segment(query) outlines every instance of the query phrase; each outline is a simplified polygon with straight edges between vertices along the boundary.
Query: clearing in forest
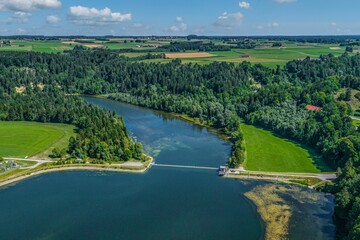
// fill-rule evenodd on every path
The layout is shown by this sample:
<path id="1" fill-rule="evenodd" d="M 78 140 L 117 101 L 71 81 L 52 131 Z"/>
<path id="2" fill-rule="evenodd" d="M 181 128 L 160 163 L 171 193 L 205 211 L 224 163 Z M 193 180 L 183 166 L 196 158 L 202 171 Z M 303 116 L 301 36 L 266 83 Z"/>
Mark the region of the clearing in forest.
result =
<path id="1" fill-rule="evenodd" d="M 74 130 L 75 127 L 71 125 L 47 123 L 27 122 L 8 122 L 0 121 L 0 156 L 5 157 L 20 157 L 31 156 L 39 154 L 43 157 L 47 157 L 40 153 L 47 152 L 47 155 L 51 153 L 50 149 L 53 147 L 64 148 L 68 147 L 68 141 L 70 137 L 75 135 Z"/>
<path id="2" fill-rule="evenodd" d="M 249 125 L 242 124 L 242 128 L 246 144 L 246 157 L 245 168 L 248 170 L 270 172 L 287 172 L 310 173 L 330 172 L 334 171 L 325 164 L 320 156 L 310 149 L 307 149 L 296 143 L 283 138 L 278 137 L 274 135 L 269 131 Z"/>

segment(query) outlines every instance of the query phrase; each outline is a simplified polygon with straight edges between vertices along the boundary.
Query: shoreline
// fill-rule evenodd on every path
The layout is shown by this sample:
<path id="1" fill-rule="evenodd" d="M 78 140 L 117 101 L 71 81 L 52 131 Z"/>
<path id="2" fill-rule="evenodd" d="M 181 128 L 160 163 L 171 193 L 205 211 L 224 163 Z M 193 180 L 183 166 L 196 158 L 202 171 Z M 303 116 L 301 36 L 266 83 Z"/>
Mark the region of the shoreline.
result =
<path id="1" fill-rule="evenodd" d="M 37 166 L 41 169 L 36 170 L 36 168 L 28 170 L 31 172 L 26 172 L 16 177 L 10 177 L 0 182 L 0 188 L 15 183 L 22 181 L 35 176 L 39 176 L 44 174 L 57 172 L 68 171 L 100 171 L 109 172 L 130 173 L 139 174 L 144 173 L 152 167 L 154 162 L 153 158 L 151 156 L 151 161 L 145 166 L 144 164 L 144 168 L 140 169 L 119 168 L 119 166 L 105 166 L 87 165 L 83 166 L 79 165 L 71 165 L 55 166 L 57 165 L 49 166 Z"/>
<path id="2" fill-rule="evenodd" d="M 186 114 L 182 114 L 174 112 L 169 112 L 162 110 L 147 107 L 129 102 L 117 100 L 114 100 L 108 97 L 112 94 L 92 95 L 84 94 L 80 94 L 80 96 L 84 96 L 102 99 L 105 99 L 123 103 L 128 104 L 142 108 L 149 109 L 169 116 L 174 117 L 183 121 L 194 124 L 194 125 L 205 128 L 210 132 L 216 135 L 221 139 L 228 142 L 230 139 L 230 135 L 225 133 L 220 129 L 213 127 L 205 123 L 201 123 L 195 118 L 191 117 Z"/>

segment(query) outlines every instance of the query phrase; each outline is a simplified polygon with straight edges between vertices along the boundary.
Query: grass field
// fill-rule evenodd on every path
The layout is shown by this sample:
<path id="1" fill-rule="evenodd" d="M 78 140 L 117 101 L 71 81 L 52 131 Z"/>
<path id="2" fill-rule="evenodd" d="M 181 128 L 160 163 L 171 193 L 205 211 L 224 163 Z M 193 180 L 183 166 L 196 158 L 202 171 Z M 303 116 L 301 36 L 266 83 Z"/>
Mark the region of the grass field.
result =
<path id="1" fill-rule="evenodd" d="M 0 51 L 32 51 L 46 53 L 54 53 L 63 52 L 63 51 L 72 49 L 74 47 L 67 44 L 63 44 L 62 42 L 58 41 L 36 41 L 34 40 L 30 41 L 21 40 L 17 41 L 11 41 L 12 46 L 5 46 L 0 48 Z"/>
<path id="2" fill-rule="evenodd" d="M 311 173 L 328 172 L 332 171 L 321 159 L 321 158 L 312 151 L 306 149 L 291 141 L 275 136 L 270 132 L 250 125 L 243 124 L 242 127 L 246 143 L 246 152 L 247 156 L 245 164 L 245 168 L 248 170 L 274 172 L 292 172 Z"/>
<path id="3" fill-rule="evenodd" d="M 57 147 L 62 148 L 67 147 L 69 136 L 75 135 L 74 130 L 75 127 L 71 125 L 61 124 L 40 123 L 30 122 L 2 122 L 0 124 L 0 156 L 9 157 L 21 157 L 37 155 L 44 157 L 48 156 L 51 152 L 51 147 Z"/>
<path id="4" fill-rule="evenodd" d="M 336 56 L 343 54 L 345 49 L 343 48 L 339 48 L 338 45 L 322 44 L 311 44 L 303 45 L 289 44 L 281 48 L 277 47 L 261 47 L 253 49 L 232 49 L 231 51 L 227 51 L 209 52 L 212 56 L 200 58 L 182 57 L 182 63 L 197 63 L 201 65 L 211 63 L 215 61 L 222 62 L 226 62 L 239 63 L 246 61 L 256 64 L 256 63 L 260 63 L 266 66 L 271 67 L 275 67 L 278 65 L 283 66 L 289 61 L 296 59 L 302 59 L 308 56 L 312 58 L 316 58 L 320 56 L 332 53 Z M 171 61 L 171 59 L 151 59 L 149 60 L 144 60 L 144 62 L 163 62 L 163 63 Z M 244 54 L 249 54 L 251 58 L 240 58 Z M 133 53 L 123 54 L 132 58 Z M 142 55 L 135 52 L 136 56 Z"/>

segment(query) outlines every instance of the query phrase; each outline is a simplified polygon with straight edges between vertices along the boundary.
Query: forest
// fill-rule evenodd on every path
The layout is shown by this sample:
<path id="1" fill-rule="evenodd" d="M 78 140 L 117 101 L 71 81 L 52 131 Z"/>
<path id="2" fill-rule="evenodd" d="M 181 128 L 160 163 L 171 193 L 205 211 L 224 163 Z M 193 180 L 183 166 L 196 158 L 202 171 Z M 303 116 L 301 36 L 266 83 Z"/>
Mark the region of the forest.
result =
<path id="1" fill-rule="evenodd" d="M 130 157 L 141 159 L 141 145 L 133 143 L 127 135 L 122 119 L 108 112 L 87 105 L 77 97 L 67 94 L 107 94 L 109 98 L 155 109 L 187 115 L 206 125 L 219 129 L 230 136 L 233 143 L 232 157 L 229 161 L 230 166 L 238 166 L 244 159 L 244 149 L 243 138 L 240 126 L 240 118 L 252 125 L 258 125 L 317 150 L 331 167 L 336 169 L 339 177 L 335 185 L 327 189 L 336 195 L 335 219 L 337 223 L 338 237 L 344 239 L 360 239 L 360 133 L 352 124 L 350 116 L 354 111 L 346 102 L 338 100 L 335 95 L 341 87 L 360 90 L 360 55 L 350 55 L 346 53 L 340 57 L 330 55 L 322 56 L 318 59 L 293 60 L 283 68 L 271 69 L 258 64 L 252 65 L 247 62 L 237 64 L 216 62 L 202 66 L 193 63 L 182 64 L 180 60 L 174 60 L 167 64 L 136 62 L 108 50 L 89 50 L 77 48 L 64 54 L 45 54 L 30 52 L 3 52 L 0 56 L 0 93 L 1 99 L 0 120 L 28 120 L 72 123 L 79 127 L 78 139 L 70 140 L 70 151 L 75 157 L 87 156 L 107 160 L 117 158 L 126 160 Z M 309 111 L 304 108 L 308 104 L 320 107 L 321 111 Z M 26 91 L 22 93 L 15 92 L 21 86 L 26 87 Z M 38 86 L 45 86 L 43 90 Z"/>
<path id="2" fill-rule="evenodd" d="M 75 96 L 67 96 L 62 92 L 49 86 L 42 91 L 38 88 L 28 90 L 25 95 L 15 94 L 3 94 L 0 100 L 0 120 L 13 121 L 31 121 L 74 124 L 78 129 L 76 137 L 71 137 L 69 141 L 69 149 L 54 149 L 53 153 L 54 157 L 63 158 L 67 150 L 72 158 L 77 158 L 84 159 L 88 158 L 92 159 L 92 163 L 100 162 L 111 162 L 126 161 L 131 159 L 144 160 L 145 158 L 142 152 L 142 147 L 140 143 L 134 143 L 128 135 L 124 124 L 123 119 L 112 113 L 88 104 L 82 98 Z"/>

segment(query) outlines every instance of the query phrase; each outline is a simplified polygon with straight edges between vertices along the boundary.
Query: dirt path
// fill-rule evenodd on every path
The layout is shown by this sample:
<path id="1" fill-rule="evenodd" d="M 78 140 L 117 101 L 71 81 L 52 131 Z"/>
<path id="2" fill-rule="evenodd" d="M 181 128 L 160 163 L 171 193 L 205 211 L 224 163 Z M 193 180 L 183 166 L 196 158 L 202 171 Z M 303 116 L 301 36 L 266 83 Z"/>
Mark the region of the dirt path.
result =
<path id="1" fill-rule="evenodd" d="M 291 179 L 300 178 L 315 178 L 319 179 L 323 181 L 328 181 L 335 180 L 337 177 L 335 173 L 303 173 L 281 172 L 270 172 L 250 171 L 246 170 L 243 168 L 238 168 L 240 169 L 235 169 L 231 170 L 228 177 L 235 176 L 233 177 L 241 176 L 241 178 L 265 179 L 270 180 L 276 180 L 280 179 L 283 180 L 287 179 L 287 180 Z"/>

